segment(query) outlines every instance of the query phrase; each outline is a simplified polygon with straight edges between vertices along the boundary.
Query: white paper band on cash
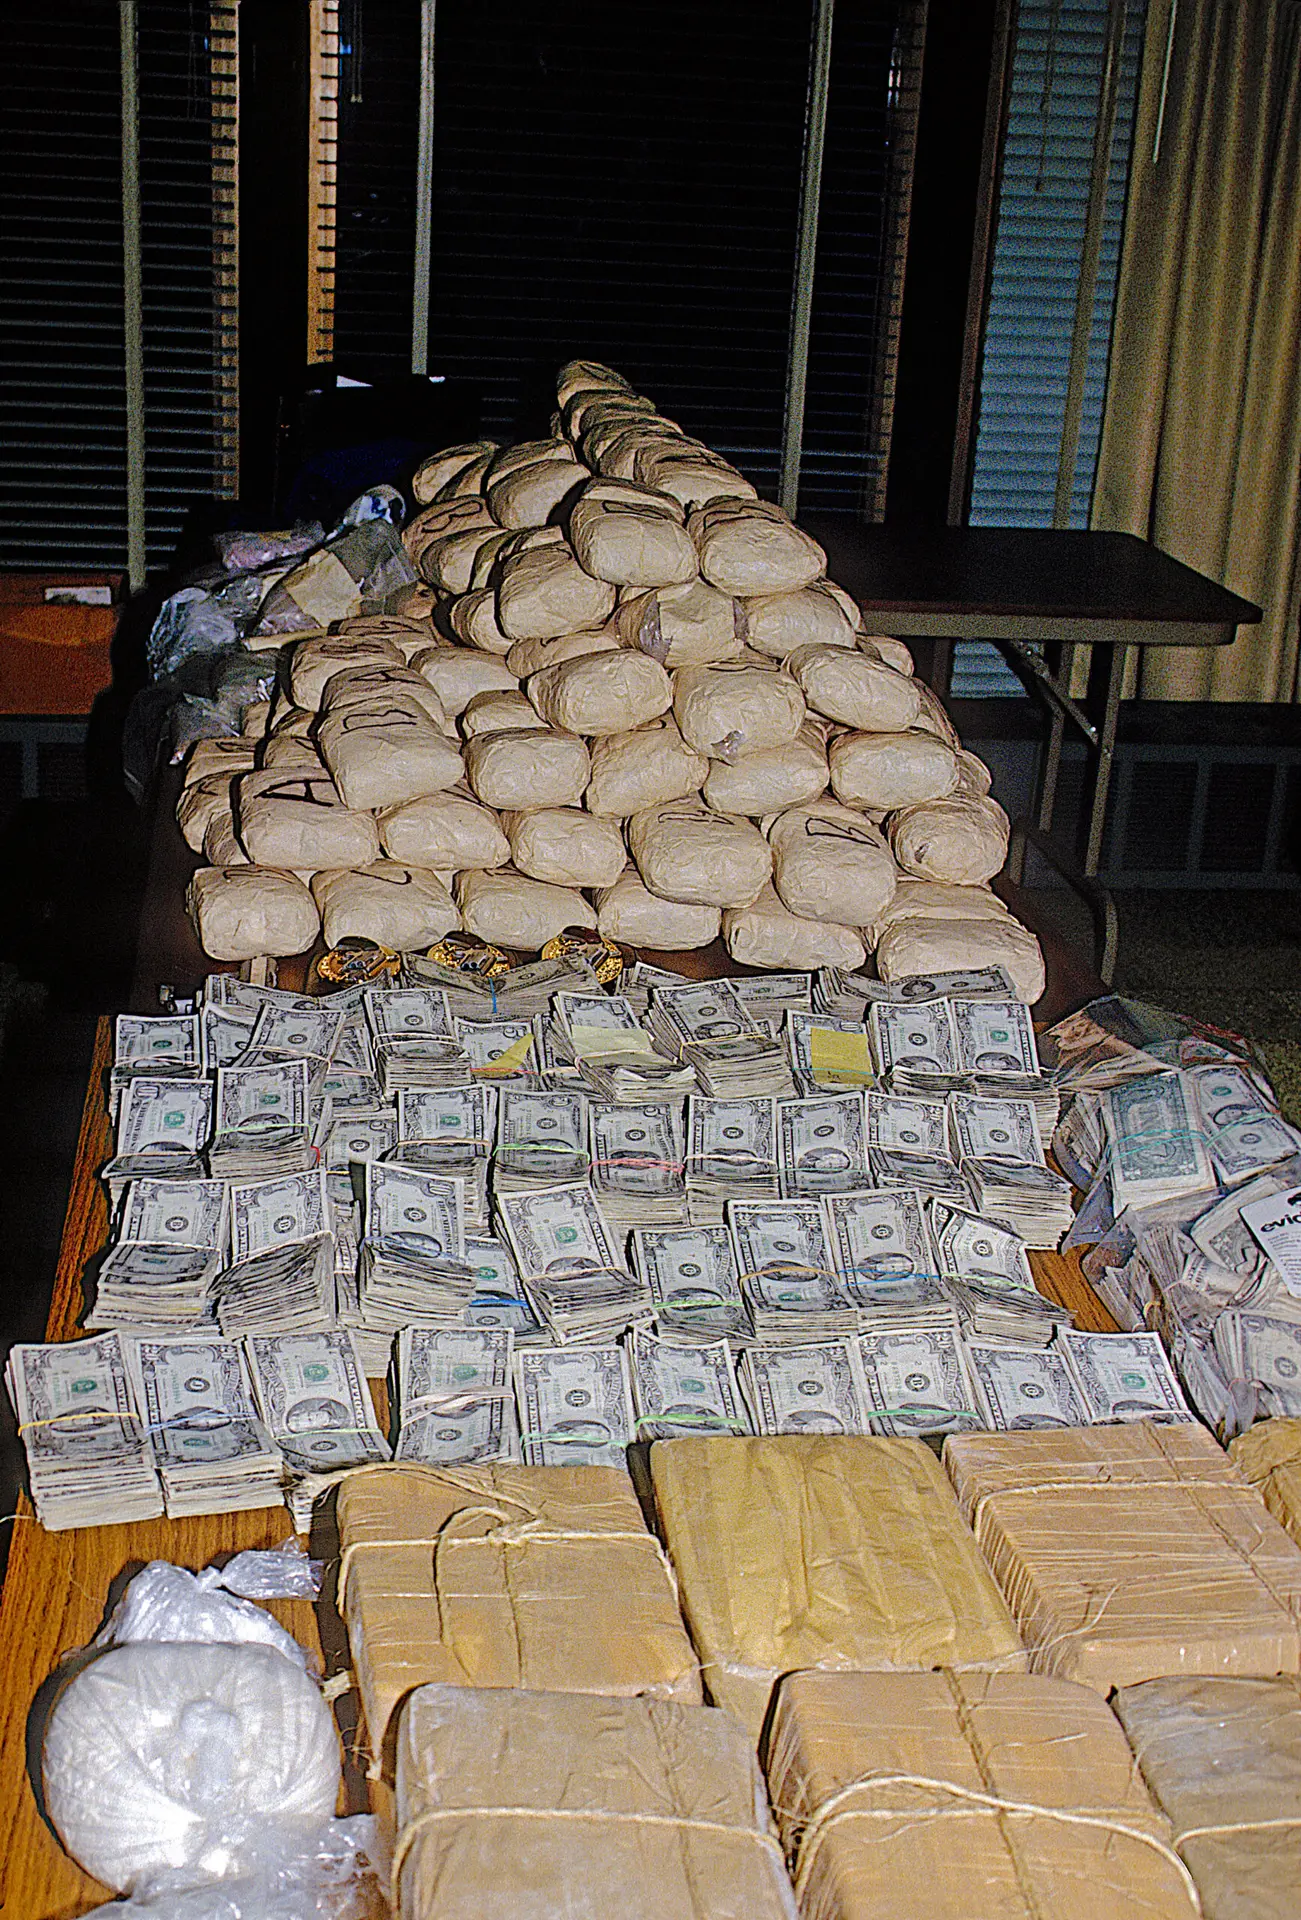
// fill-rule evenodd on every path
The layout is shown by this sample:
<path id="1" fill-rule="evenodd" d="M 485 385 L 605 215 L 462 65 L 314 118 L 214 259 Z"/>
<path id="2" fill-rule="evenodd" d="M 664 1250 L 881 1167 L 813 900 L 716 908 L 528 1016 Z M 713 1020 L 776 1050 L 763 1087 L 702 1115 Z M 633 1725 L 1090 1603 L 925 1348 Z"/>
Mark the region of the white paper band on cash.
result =
<path id="1" fill-rule="evenodd" d="M 759 1828 L 734 1826 L 689 1816 L 606 1809 L 483 1806 L 447 1807 L 428 1809 L 403 1829 L 396 1846 L 391 1875 L 395 1909 L 401 1870 L 414 1843 L 427 1829 L 446 1820 L 531 1820 L 625 1825 L 670 1829 L 681 1833 L 694 1831 L 759 1845 L 774 1861 L 784 1877 L 785 1859 L 777 1838 Z"/>
<path id="2" fill-rule="evenodd" d="M 1172 1847 L 1159 1837 L 1115 1817 L 1114 1812 L 1056 1808 L 1033 1802 L 1022 1802 L 923 1775 L 904 1773 L 866 1774 L 846 1784 L 822 1802 L 810 1818 L 799 1840 L 795 1891 L 800 1907 L 818 1850 L 830 1831 L 851 1820 L 889 1820 L 915 1822 L 920 1819 L 965 1817 L 989 1813 L 999 1818 L 1038 1818 L 1127 1838 L 1156 1852 L 1172 1866 L 1189 1895 L 1195 1912 L 1200 1911 L 1200 1898 L 1191 1873 Z M 846 1804 L 855 1794 L 892 1787 L 911 1787 L 927 1793 L 946 1796 L 951 1805 L 938 1801 L 914 1807 L 853 1806 Z"/>

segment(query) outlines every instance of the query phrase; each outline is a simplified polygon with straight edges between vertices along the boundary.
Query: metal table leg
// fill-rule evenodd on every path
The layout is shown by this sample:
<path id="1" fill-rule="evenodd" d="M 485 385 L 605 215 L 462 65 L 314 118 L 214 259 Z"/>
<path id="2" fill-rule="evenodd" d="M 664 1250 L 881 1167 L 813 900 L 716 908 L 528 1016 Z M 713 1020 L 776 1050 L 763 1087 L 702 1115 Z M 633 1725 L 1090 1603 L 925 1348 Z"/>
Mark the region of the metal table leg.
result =
<path id="1" fill-rule="evenodd" d="M 1111 649 L 1104 718 L 1097 742 L 1098 762 L 1094 786 L 1084 870 L 1086 877 L 1096 876 L 1101 860 L 1107 802 L 1112 770 L 1119 709 L 1130 649 L 1122 644 L 1114 644 Z"/>

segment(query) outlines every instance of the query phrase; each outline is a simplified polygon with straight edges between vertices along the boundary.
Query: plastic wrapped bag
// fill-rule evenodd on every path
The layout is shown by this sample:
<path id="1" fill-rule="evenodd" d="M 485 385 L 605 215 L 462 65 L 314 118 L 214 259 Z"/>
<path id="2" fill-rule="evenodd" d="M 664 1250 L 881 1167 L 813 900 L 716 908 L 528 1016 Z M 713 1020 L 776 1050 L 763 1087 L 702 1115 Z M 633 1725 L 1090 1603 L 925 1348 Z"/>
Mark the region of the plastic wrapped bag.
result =
<path id="1" fill-rule="evenodd" d="M 319 915 L 310 891 L 294 872 L 251 866 L 203 867 L 192 876 L 187 893 L 187 908 L 203 951 L 213 960 L 236 961 L 264 956 L 290 956 L 310 949 L 319 929 Z"/>
<path id="2" fill-rule="evenodd" d="M 389 1912 L 382 1889 L 388 1884 L 385 1851 L 378 1825 L 370 1814 L 323 1822 L 300 1847 L 267 1847 L 247 1874 L 183 1886 L 177 1881 L 194 1881 L 190 1874 L 169 1874 L 156 1879 L 127 1900 L 95 1909 L 86 1920 L 381 1920 Z"/>
<path id="3" fill-rule="evenodd" d="M 673 705 L 674 685 L 664 667 L 640 651 L 623 651 L 585 656 L 546 668 L 531 677 L 526 688 L 530 700 L 543 719 L 557 729 L 591 737 L 621 733 L 658 718 Z"/>
<path id="4" fill-rule="evenodd" d="M 236 1557 L 226 1569 L 209 1567 L 196 1574 L 166 1561 L 152 1561 L 131 1580 L 93 1645 L 103 1648 L 143 1643 L 205 1643 L 260 1646 L 273 1650 L 306 1671 L 309 1656 L 263 1607 L 252 1604 L 251 1587 L 263 1599 L 297 1592 L 313 1598 L 316 1590 L 311 1561 L 299 1550 L 290 1555 L 283 1548 L 274 1552 L 248 1553 Z M 294 1585 L 286 1584 L 291 1560 L 294 1564 Z"/>
<path id="5" fill-rule="evenodd" d="M 645 808 L 692 795 L 700 790 L 710 770 L 711 762 L 686 744 L 674 720 L 670 717 L 634 731 L 607 735 L 593 742 L 591 750 L 591 779 L 583 801 L 589 812 L 603 817 L 626 818 Z"/>

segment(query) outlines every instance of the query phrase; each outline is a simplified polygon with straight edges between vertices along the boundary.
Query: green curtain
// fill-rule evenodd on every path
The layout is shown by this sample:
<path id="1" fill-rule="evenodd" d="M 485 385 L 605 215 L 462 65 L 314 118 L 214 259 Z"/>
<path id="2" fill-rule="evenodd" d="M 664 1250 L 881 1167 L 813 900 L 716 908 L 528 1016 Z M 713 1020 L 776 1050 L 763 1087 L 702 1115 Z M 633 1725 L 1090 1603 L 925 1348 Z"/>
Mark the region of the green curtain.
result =
<path id="1" fill-rule="evenodd" d="M 1144 651 L 1137 690 L 1147 699 L 1293 702 L 1298 696 L 1301 514 L 1301 40 L 1297 0 L 1152 0 L 1148 17 L 1109 377 L 1093 509 L 1094 526 L 1135 532 L 1264 607 L 1265 619 L 1228 649 Z"/>

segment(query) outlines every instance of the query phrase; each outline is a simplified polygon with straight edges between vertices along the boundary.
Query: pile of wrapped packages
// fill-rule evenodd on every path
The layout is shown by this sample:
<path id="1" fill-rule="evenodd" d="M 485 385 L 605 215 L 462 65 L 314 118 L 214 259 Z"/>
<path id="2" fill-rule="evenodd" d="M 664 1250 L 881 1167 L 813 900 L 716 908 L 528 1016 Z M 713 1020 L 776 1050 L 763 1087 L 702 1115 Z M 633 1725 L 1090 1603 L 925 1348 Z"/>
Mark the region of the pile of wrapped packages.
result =
<path id="1" fill-rule="evenodd" d="M 569 927 L 664 951 L 699 949 L 722 935 L 733 959 L 760 968 L 860 967 L 870 951 L 883 980 L 943 969 L 1003 965 L 1029 1003 L 1044 986 L 1039 946 L 988 887 L 1006 857 L 1008 826 L 982 762 L 965 750 L 901 641 L 865 632 L 858 605 L 827 577 L 824 551 L 727 463 L 662 416 L 610 369 L 580 360 L 562 368 L 551 437 L 514 446 L 471 443 L 431 456 L 413 478 L 416 507 L 400 534 L 407 584 L 394 586 L 395 557 L 362 589 L 329 544 L 282 572 L 245 624 L 249 698 L 231 732 L 192 747 L 178 816 L 188 843 L 210 863 L 194 876 L 189 905 L 205 953 L 221 961 L 292 954 L 352 937 L 413 951 L 459 928 L 513 950 L 534 950 Z"/>

